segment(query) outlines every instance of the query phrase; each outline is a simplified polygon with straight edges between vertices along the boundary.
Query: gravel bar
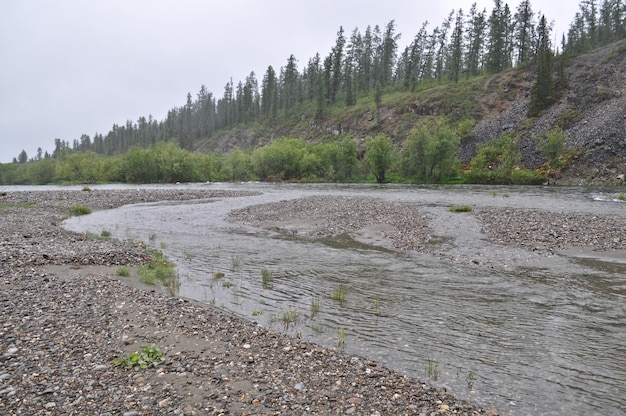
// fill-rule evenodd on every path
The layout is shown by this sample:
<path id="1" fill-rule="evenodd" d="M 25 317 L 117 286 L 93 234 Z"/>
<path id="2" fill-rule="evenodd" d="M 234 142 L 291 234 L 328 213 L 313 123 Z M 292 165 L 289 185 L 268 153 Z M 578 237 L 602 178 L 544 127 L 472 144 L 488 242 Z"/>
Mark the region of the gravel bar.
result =
<path id="1" fill-rule="evenodd" d="M 278 415 L 326 415 L 343 414 L 366 415 L 495 415 L 495 411 L 480 409 L 456 398 L 445 390 L 393 372 L 372 361 L 276 333 L 208 306 L 172 297 L 153 287 L 142 287 L 135 279 L 118 277 L 115 272 L 119 265 L 137 266 L 149 261 L 144 244 L 90 238 L 84 235 L 64 230 L 61 224 L 71 206 L 84 205 L 94 210 L 113 208 L 126 204 L 154 201 L 246 197 L 242 192 L 199 190 L 141 190 L 46 191 L 2 192 L 0 199 L 0 415 Z M 165 355 L 166 361 L 155 368 L 138 371 L 114 365 L 113 360 L 155 343 Z M 415 244 L 403 237 L 394 237 L 398 245 L 418 247 L 427 239 L 424 218 L 395 206 L 396 227 L 408 223 L 417 231 Z M 350 221 L 362 221 L 368 211 L 355 211 L 352 216 L 337 215 L 332 226 L 340 230 L 350 229 Z M 413 223 L 404 222 L 411 215 Z"/>

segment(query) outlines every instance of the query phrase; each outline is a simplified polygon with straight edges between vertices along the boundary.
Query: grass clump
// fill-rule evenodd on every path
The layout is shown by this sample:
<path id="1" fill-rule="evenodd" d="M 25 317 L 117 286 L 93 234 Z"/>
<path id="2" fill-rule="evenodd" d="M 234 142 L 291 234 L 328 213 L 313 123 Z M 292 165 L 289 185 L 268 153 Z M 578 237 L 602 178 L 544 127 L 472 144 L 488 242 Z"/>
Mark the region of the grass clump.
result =
<path id="1" fill-rule="evenodd" d="M 131 272 L 129 268 L 126 266 L 119 266 L 116 271 L 116 275 L 124 277 L 126 277 L 130 276 Z"/>
<path id="2" fill-rule="evenodd" d="M 316 316 L 320 312 L 321 308 L 321 305 L 319 297 L 313 297 L 311 301 L 311 314 L 312 316 Z"/>
<path id="3" fill-rule="evenodd" d="M 4 202 L 0 203 L 0 211 L 10 208 L 34 208 L 36 204 L 28 203 L 11 203 Z"/>
<path id="4" fill-rule="evenodd" d="M 622 193 L 620 193 L 617 198 L 618 200 L 622 201 L 626 201 L 626 196 Z"/>
<path id="5" fill-rule="evenodd" d="M 337 330 L 338 340 L 337 345 L 341 350 L 345 350 L 346 332 L 344 328 L 338 328 Z"/>
<path id="6" fill-rule="evenodd" d="M 136 371 L 150 367 L 155 367 L 164 362 L 165 358 L 159 349 L 155 344 L 150 345 L 144 345 L 140 351 L 132 353 L 125 357 L 118 357 L 112 362 L 116 365 L 133 368 Z"/>
<path id="7" fill-rule="evenodd" d="M 287 309 L 289 310 L 283 310 L 281 314 L 281 320 L 284 326 L 285 330 L 288 330 L 291 325 L 297 323 L 299 319 L 299 315 L 297 311 L 292 309 Z"/>
<path id="8" fill-rule="evenodd" d="M 334 290 L 332 295 L 332 299 L 339 302 L 343 302 L 345 301 L 347 292 L 345 286 L 341 285 L 339 287 Z"/>
<path id="9" fill-rule="evenodd" d="M 450 212 L 458 213 L 463 212 L 470 212 L 472 211 L 472 207 L 468 205 L 454 205 L 449 208 Z"/>
<path id="10" fill-rule="evenodd" d="M 266 269 L 262 269 L 261 272 L 262 282 L 264 287 L 268 287 L 272 285 L 273 279 L 272 273 L 268 270 Z"/>
<path id="11" fill-rule="evenodd" d="M 427 370 L 428 376 L 431 380 L 436 381 L 438 380 L 439 371 L 438 366 L 439 364 L 437 360 L 435 359 L 428 358 L 427 363 Z"/>
<path id="12" fill-rule="evenodd" d="M 92 211 L 88 206 L 82 205 L 78 204 L 80 205 L 74 205 L 69 208 L 70 213 L 71 215 L 75 215 L 77 216 L 90 214 Z"/>
<path id="13" fill-rule="evenodd" d="M 174 269 L 175 265 L 167 260 L 166 256 L 162 253 L 158 251 L 154 251 L 153 259 L 148 265 L 140 266 L 139 271 L 140 280 L 141 282 L 154 285 L 159 284 L 168 289 L 168 290 L 172 295 L 176 292 L 179 283 L 177 275 Z"/>

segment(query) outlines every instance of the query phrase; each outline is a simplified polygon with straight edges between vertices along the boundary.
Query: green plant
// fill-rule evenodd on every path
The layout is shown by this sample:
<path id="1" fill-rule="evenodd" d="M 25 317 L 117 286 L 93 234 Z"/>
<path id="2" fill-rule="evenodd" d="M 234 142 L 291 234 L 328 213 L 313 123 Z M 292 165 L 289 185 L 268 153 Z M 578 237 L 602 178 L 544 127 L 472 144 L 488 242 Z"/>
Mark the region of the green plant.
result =
<path id="1" fill-rule="evenodd" d="M 164 362 L 165 358 L 158 348 L 154 343 L 150 345 L 144 345 L 140 351 L 134 353 L 130 353 L 127 357 L 119 357 L 113 360 L 115 365 L 130 367 L 137 371 L 141 369 L 146 369 L 149 367 L 155 367 Z"/>
<path id="2" fill-rule="evenodd" d="M 312 316 L 316 316 L 320 311 L 321 306 L 319 297 L 315 296 L 314 296 L 311 301 L 311 312 Z"/>
<path id="3" fill-rule="evenodd" d="M 175 265 L 167 260 L 166 256 L 162 253 L 158 251 L 152 251 L 153 257 L 150 263 L 139 267 L 139 275 L 140 281 L 149 284 L 160 284 L 167 289 L 172 296 L 175 293 L 179 285 L 178 277 L 174 269 Z"/>
<path id="4" fill-rule="evenodd" d="M 296 324 L 299 318 L 299 315 L 297 311 L 292 309 L 288 309 L 290 310 L 283 310 L 281 315 L 281 319 L 284 325 L 286 330 L 288 329 L 291 324 Z"/>
<path id="5" fill-rule="evenodd" d="M 92 211 L 90 208 L 84 205 L 74 205 L 69 208 L 70 214 L 75 215 L 77 216 L 90 214 Z"/>
<path id="6" fill-rule="evenodd" d="M 232 288 L 234 285 L 234 283 L 228 281 L 224 281 L 226 282 L 223 282 L 222 286 L 225 288 Z"/>
<path id="7" fill-rule="evenodd" d="M 314 323 L 311 328 L 312 328 L 313 331 L 319 334 L 323 333 L 324 331 L 324 330 L 323 326 L 319 323 Z"/>
<path id="8" fill-rule="evenodd" d="M 338 340 L 337 345 L 341 350 L 345 350 L 346 332 L 344 328 L 338 328 L 337 330 Z"/>
<path id="9" fill-rule="evenodd" d="M 165 242 L 161 241 L 160 244 L 161 249 L 165 249 L 167 248 L 167 244 Z"/>
<path id="10" fill-rule="evenodd" d="M 218 280 L 225 277 L 225 274 L 221 272 L 217 272 L 213 273 L 213 278 L 214 280 Z"/>
<path id="11" fill-rule="evenodd" d="M 474 384 L 475 374 L 470 370 L 467 375 L 466 378 L 466 382 L 469 389 L 472 390 Z"/>
<path id="12" fill-rule="evenodd" d="M 128 267 L 124 266 L 120 266 L 116 271 L 116 275 L 126 277 L 130 276 L 131 271 L 130 270 Z"/>
<path id="13" fill-rule="evenodd" d="M 449 208 L 450 212 L 460 213 L 461 212 L 470 212 L 472 211 L 472 207 L 468 205 L 459 205 L 461 206 L 454 205 L 456 206 L 452 206 Z"/>
<path id="14" fill-rule="evenodd" d="M 103 241 L 104 240 L 108 240 L 108 237 L 105 237 L 99 234 L 94 233 L 90 232 L 85 232 L 85 235 L 90 238 L 97 240 Z"/>
<path id="15" fill-rule="evenodd" d="M 380 316 L 381 313 L 380 304 L 378 297 L 376 297 L 378 296 L 374 297 L 374 310 L 376 315 L 379 316 Z"/>
<path id="16" fill-rule="evenodd" d="M 252 312 L 252 316 L 260 316 L 264 314 L 264 311 L 262 310 L 256 310 Z"/>
<path id="17" fill-rule="evenodd" d="M 345 301 L 346 295 L 346 288 L 342 285 L 341 285 L 333 291 L 332 298 L 333 300 L 341 302 Z"/>
<path id="18" fill-rule="evenodd" d="M 261 272 L 262 282 L 264 287 L 267 287 L 272 285 L 273 279 L 272 273 L 268 270 L 266 269 L 262 269 Z"/>
<path id="19" fill-rule="evenodd" d="M 564 130 L 568 129 L 572 125 L 577 122 L 583 119 L 582 114 L 577 110 L 573 108 L 569 108 L 564 110 L 559 114 L 557 122 L 558 127 Z"/>
<path id="20" fill-rule="evenodd" d="M 437 381 L 438 377 L 438 361 L 434 359 L 428 358 L 427 361 L 427 371 L 429 378 L 433 380 L 433 381 Z"/>
<path id="21" fill-rule="evenodd" d="M 108 239 L 111 235 L 111 233 L 110 232 L 106 230 L 102 230 L 100 234 L 101 237 L 106 238 Z"/>
<path id="22" fill-rule="evenodd" d="M 1 203 L 0 204 L 0 211 L 9 208 L 31 208 L 35 207 L 35 205 L 30 203 L 9 203 L 3 202 Z"/>
<path id="23" fill-rule="evenodd" d="M 239 257 L 235 256 L 233 256 L 232 259 L 232 271 L 235 272 L 239 271 L 241 268 L 241 262 Z"/>
<path id="24" fill-rule="evenodd" d="M 621 201 L 625 201 L 626 199 L 626 195 L 625 197 L 624 193 L 620 193 L 617 198 L 617 199 Z"/>

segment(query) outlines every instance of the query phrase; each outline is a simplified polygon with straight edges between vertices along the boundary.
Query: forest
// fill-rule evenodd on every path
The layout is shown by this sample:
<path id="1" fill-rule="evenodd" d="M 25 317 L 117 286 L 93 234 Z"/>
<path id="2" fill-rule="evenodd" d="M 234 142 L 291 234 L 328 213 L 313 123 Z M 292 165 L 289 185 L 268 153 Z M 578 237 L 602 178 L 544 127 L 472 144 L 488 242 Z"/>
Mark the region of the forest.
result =
<path id="1" fill-rule="evenodd" d="M 82 136 L 71 142 L 56 138 L 52 154 L 39 150 L 31 159 L 24 150 L 9 164 L 0 164 L 0 184 L 31 184 L 116 182 L 149 183 L 195 181 L 302 181 L 457 182 L 542 183 L 544 172 L 519 170 L 519 153 L 514 132 L 508 133 L 479 149 L 469 165 L 462 165 L 456 157 L 460 142 L 478 121 L 465 109 L 424 118 L 404 137 L 393 137 L 375 130 L 360 146 L 350 134 L 329 135 L 313 142 L 299 137 L 280 137 L 249 148 L 234 147 L 228 152 L 196 152 L 198 143 L 208 141 L 238 127 L 250 126 L 259 131 L 268 131 L 303 118 L 313 122 L 346 113 L 360 103 L 369 103 L 376 112 L 395 95 L 419 93 L 436 87 L 466 83 L 478 77 L 518 68 L 532 71 L 534 77 L 528 118 L 537 116 L 554 102 L 567 84 L 562 68 L 569 59 L 597 47 L 626 38 L 626 2 L 619 0 L 583 0 L 567 34 L 553 46 L 549 18 L 535 13 L 529 0 L 523 0 L 514 11 L 500 0 L 494 0 L 492 11 L 478 10 L 475 2 L 466 13 L 461 9 L 451 12 L 431 31 L 425 22 L 403 50 L 399 50 L 395 21 L 347 33 L 340 27 L 334 44 L 326 55 L 315 54 L 299 69 L 299 62 L 293 54 L 280 69 L 268 66 L 260 81 L 254 72 L 237 83 L 228 80 L 220 97 L 201 86 L 195 97 L 187 93 L 185 105 L 170 109 L 165 120 L 155 120 L 151 115 L 113 125 L 109 132 Z M 565 133 L 557 127 L 537 142 L 550 169 L 559 169 L 566 162 Z"/>

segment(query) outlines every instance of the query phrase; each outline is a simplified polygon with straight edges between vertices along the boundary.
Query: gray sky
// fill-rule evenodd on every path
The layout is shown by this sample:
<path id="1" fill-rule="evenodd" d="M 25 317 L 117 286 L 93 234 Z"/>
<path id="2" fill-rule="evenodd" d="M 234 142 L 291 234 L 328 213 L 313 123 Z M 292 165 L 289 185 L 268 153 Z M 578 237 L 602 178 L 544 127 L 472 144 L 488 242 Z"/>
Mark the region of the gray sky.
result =
<path id="1" fill-rule="evenodd" d="M 449 0 L 327 0 L 304 1 L 282 0 L 33 0 L 1 0 L 0 5 L 0 163 L 9 162 L 24 149 L 33 158 L 39 147 L 52 153 L 55 137 L 71 143 L 83 134 L 107 133 L 114 123 L 120 124 L 150 115 L 161 121 L 169 109 L 184 105 L 188 91 L 195 98 L 202 84 L 219 99 L 230 77 L 236 83 L 254 71 L 259 82 L 270 64 L 278 71 L 292 53 L 298 60 L 299 71 L 317 51 L 323 58 L 331 51 L 340 25 L 348 38 L 355 26 L 363 33 L 368 25 L 384 27 L 391 20 L 396 20 L 396 31 L 402 35 L 399 44 L 400 52 L 411 41 L 425 21 L 429 22 L 429 32 L 443 21 L 452 9 L 468 11 L 473 1 Z M 541 12 L 555 23 L 559 41 L 578 9 L 579 0 L 531 1 L 534 13 Z M 493 10 L 493 0 L 476 0 L 480 9 Z M 520 0 L 504 0 L 514 12 Z"/>

